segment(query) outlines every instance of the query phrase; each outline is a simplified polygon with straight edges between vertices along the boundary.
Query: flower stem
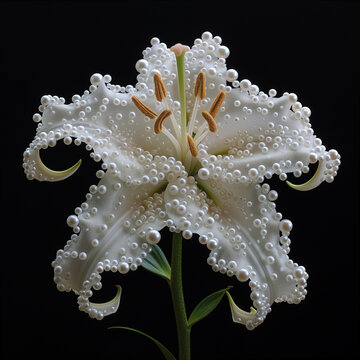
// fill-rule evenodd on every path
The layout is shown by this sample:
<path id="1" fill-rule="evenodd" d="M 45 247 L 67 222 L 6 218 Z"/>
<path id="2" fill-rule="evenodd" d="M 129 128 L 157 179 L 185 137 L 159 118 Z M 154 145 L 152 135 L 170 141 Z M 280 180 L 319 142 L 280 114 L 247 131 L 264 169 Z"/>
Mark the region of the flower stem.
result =
<path id="1" fill-rule="evenodd" d="M 188 324 L 184 299 L 182 281 L 182 235 L 177 233 L 173 233 L 172 246 L 171 275 L 170 287 L 177 328 L 178 340 L 178 354 L 179 352 L 178 360 L 191 360 L 190 337 L 191 329 Z"/>

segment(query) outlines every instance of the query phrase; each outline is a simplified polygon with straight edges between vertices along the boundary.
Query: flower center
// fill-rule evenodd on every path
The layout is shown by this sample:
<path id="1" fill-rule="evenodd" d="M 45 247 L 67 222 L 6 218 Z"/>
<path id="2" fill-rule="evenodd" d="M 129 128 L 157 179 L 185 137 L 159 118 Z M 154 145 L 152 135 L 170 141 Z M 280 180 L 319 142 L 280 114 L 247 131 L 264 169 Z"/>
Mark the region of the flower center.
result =
<path id="1" fill-rule="evenodd" d="M 156 99 L 165 106 L 159 115 L 133 95 L 132 100 L 139 111 L 151 119 L 155 119 L 154 126 L 154 130 L 155 134 L 162 134 L 166 136 L 174 147 L 177 158 L 184 164 L 186 171 L 190 174 L 194 169 L 197 162 L 198 150 L 199 145 L 209 132 L 215 133 L 217 130 L 217 125 L 215 119 L 226 96 L 225 91 L 220 91 L 213 102 L 209 111 L 202 111 L 201 114 L 205 121 L 195 130 L 195 125 L 200 103 L 206 96 L 206 80 L 205 73 L 200 71 L 197 76 L 194 88 L 194 95 L 195 99 L 193 108 L 189 119 L 187 119 L 185 84 L 184 55 L 188 48 L 181 44 L 175 44 L 170 50 L 174 52 L 176 56 L 181 115 L 180 120 L 176 119 L 167 100 L 167 95 L 166 86 L 157 72 L 154 76 L 155 93 Z"/>

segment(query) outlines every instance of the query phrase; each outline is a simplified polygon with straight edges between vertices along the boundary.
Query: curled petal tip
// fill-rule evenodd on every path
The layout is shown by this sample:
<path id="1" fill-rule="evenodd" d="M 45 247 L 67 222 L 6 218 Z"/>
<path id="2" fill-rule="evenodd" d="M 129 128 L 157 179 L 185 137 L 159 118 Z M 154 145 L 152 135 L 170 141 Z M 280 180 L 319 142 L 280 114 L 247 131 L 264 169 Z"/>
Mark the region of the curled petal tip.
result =
<path id="1" fill-rule="evenodd" d="M 46 174 L 46 180 L 52 182 L 64 180 L 74 174 L 80 166 L 82 162 L 81 158 L 76 164 L 65 170 L 60 171 L 56 171 L 52 170 L 45 166 L 40 157 L 40 153 L 38 152 L 37 151 L 37 156 L 38 164 L 42 171 L 45 176 Z"/>
<path id="2" fill-rule="evenodd" d="M 247 312 L 243 310 L 236 305 L 229 292 L 227 291 L 226 290 L 226 295 L 227 295 L 231 310 L 233 321 L 244 325 L 248 325 L 249 320 L 250 322 L 254 320 L 256 316 L 257 312 L 253 307 L 250 307 L 250 312 Z"/>
<path id="3" fill-rule="evenodd" d="M 122 289 L 121 285 L 116 285 L 117 291 L 115 297 L 111 300 L 107 302 L 103 303 L 93 303 L 91 302 L 89 303 L 91 308 L 97 311 L 97 313 L 101 313 L 104 317 L 105 316 L 112 314 L 116 312 L 119 306 L 121 297 Z"/>
<path id="4" fill-rule="evenodd" d="M 288 181 L 286 181 L 287 185 L 296 190 L 301 191 L 306 191 L 311 190 L 317 187 L 322 181 L 321 177 L 319 176 L 323 165 L 323 161 L 319 161 L 317 169 L 315 173 L 311 179 L 306 182 L 302 184 L 294 184 Z"/>

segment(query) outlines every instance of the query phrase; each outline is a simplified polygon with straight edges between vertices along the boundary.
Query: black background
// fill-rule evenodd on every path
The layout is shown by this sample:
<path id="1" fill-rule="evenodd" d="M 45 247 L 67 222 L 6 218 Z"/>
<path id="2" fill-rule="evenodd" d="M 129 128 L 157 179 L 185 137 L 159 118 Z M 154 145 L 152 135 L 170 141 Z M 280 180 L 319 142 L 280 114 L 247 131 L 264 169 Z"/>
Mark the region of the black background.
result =
<path id="1" fill-rule="evenodd" d="M 189 45 L 206 30 L 221 37 L 231 52 L 226 64 L 238 71 L 240 79 L 248 78 L 265 92 L 274 87 L 280 95 L 285 91 L 296 92 L 301 103 L 312 110 L 311 121 L 315 132 L 329 149 L 336 148 L 342 156 L 342 165 L 333 184 L 324 184 L 310 192 L 302 193 L 287 188 L 285 183 L 272 178 L 272 186 L 280 192 L 276 208 L 294 223 L 290 258 L 305 266 L 310 275 L 307 298 L 299 305 L 276 304 L 264 323 L 252 332 L 232 322 L 226 298 L 210 316 L 195 326 L 192 331 L 193 359 L 305 359 L 352 358 L 358 339 L 359 180 L 358 176 L 359 116 L 359 84 L 358 31 L 359 8 L 355 2 L 257 3 L 215 1 L 211 2 L 51 2 L 1 3 L 1 82 L 2 208 L 1 291 L 2 359 L 12 359 L 17 355 L 54 357 L 61 353 L 70 358 L 105 358 L 112 355 L 119 359 L 160 359 L 161 355 L 150 341 L 137 335 L 107 328 L 114 325 L 131 326 L 148 333 L 176 352 L 176 334 L 168 290 L 165 282 L 142 269 L 124 276 L 113 273 L 104 275 L 104 288 L 95 299 L 104 301 L 115 293 L 114 283 L 123 285 L 122 301 L 117 313 L 99 322 L 78 311 L 75 294 L 58 293 L 52 279 L 53 272 L 50 263 L 71 234 L 65 220 L 83 200 L 89 186 L 97 181 L 94 175 L 99 165 L 93 162 L 84 148 L 59 146 L 44 152 L 43 160 L 52 169 L 66 168 L 82 157 L 84 163 L 73 177 L 58 183 L 43 183 L 26 181 L 21 165 L 23 152 L 34 136 L 36 126 L 32 120 L 43 94 L 63 96 L 69 103 L 73 94 L 81 93 L 90 85 L 89 78 L 95 72 L 111 75 L 113 84 L 135 84 L 137 73 L 134 66 L 152 37 L 157 36 L 169 46 L 179 42 Z M 184 286 L 188 312 L 205 296 L 230 284 L 237 285 L 232 291 L 234 299 L 245 308 L 251 304 L 248 287 L 211 270 L 206 261 L 208 251 L 194 238 L 184 244 Z M 168 253 L 171 240 L 165 232 L 160 245 Z"/>

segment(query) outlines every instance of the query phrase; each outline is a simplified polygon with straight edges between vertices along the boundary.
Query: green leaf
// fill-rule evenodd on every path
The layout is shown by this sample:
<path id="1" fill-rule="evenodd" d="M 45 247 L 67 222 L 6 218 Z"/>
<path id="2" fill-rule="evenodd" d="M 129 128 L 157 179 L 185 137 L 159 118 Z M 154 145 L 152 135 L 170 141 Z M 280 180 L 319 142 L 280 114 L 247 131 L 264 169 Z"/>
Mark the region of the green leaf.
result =
<path id="1" fill-rule="evenodd" d="M 204 318 L 212 312 L 219 304 L 228 288 L 226 288 L 213 293 L 202 300 L 195 308 L 191 314 L 188 320 L 188 326 L 192 326 L 196 323 Z"/>
<path id="2" fill-rule="evenodd" d="M 169 281 L 170 281 L 171 277 L 171 268 L 167 259 L 165 255 L 161 249 L 158 245 L 153 245 L 152 250 L 143 261 L 142 265 L 145 269 L 162 277 Z"/>
<path id="3" fill-rule="evenodd" d="M 157 346 L 161 352 L 164 356 L 166 360 L 176 360 L 176 359 L 172 353 L 163 345 L 158 341 L 149 335 L 143 332 L 132 328 L 121 326 L 114 326 L 109 328 L 110 329 L 122 329 L 131 331 L 142 335 L 153 341 Z"/>

